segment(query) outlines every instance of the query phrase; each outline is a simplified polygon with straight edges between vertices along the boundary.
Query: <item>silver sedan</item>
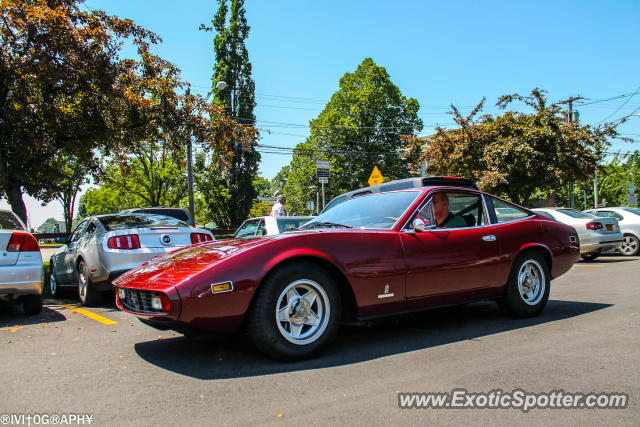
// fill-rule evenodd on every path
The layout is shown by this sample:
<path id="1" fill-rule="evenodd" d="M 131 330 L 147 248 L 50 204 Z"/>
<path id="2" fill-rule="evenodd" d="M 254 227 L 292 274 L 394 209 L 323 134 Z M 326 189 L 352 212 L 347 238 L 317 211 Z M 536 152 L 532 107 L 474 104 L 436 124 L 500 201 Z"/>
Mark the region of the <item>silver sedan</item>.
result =
<path id="1" fill-rule="evenodd" d="M 622 232 L 624 241 L 620 251 L 623 255 L 630 256 L 635 256 L 640 254 L 640 209 L 629 207 L 604 207 L 585 211 L 600 217 L 611 217 L 617 219 Z"/>
<path id="2" fill-rule="evenodd" d="M 177 219 L 160 215 L 131 213 L 94 216 L 83 220 L 74 230 L 67 243 L 55 252 L 51 259 L 51 278 L 50 283 L 52 295 L 57 298 L 65 287 L 76 287 L 81 304 L 89 306 L 99 304 L 103 291 L 113 290 L 112 281 L 124 273 L 159 255 L 197 243 L 214 240 L 212 233 L 207 230 L 194 228 Z"/>
<path id="3" fill-rule="evenodd" d="M 22 303 L 25 314 L 32 315 L 40 312 L 42 308 L 42 291 L 44 275 L 42 258 L 39 246 L 36 239 L 28 232 L 25 226 L 16 215 L 10 211 L 0 210 L 0 300 L 6 300 L 17 301 Z"/>

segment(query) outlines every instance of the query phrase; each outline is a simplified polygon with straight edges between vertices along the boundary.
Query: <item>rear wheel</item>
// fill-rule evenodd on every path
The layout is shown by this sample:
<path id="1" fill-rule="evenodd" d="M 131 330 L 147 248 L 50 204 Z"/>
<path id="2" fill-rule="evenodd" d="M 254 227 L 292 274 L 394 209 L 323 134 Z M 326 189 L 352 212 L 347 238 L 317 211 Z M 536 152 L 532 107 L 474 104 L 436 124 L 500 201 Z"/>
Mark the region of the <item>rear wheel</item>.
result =
<path id="1" fill-rule="evenodd" d="M 29 295 L 24 295 L 22 298 L 23 309 L 26 315 L 35 315 L 40 313 L 42 309 L 42 296 L 38 294 L 33 294 Z"/>
<path id="2" fill-rule="evenodd" d="M 90 306 L 99 305 L 101 298 L 101 293 L 94 289 L 91 283 L 89 276 L 89 272 L 88 267 L 84 261 L 81 261 L 78 267 L 78 294 L 80 302 L 84 306 Z"/>
<path id="3" fill-rule="evenodd" d="M 623 237 L 623 244 L 620 250 L 620 254 L 627 256 L 633 256 L 637 255 L 640 251 L 640 243 L 639 238 L 631 234 L 625 234 Z"/>
<path id="4" fill-rule="evenodd" d="M 254 305 L 248 319 L 249 334 L 256 347 L 269 356 L 281 360 L 298 360 L 312 356 L 332 340 L 337 332 L 341 308 L 340 295 L 333 280 L 328 273 L 314 264 L 305 262 L 286 266 L 278 270 L 265 281 L 259 288 Z"/>
<path id="5" fill-rule="evenodd" d="M 545 306 L 548 300 L 550 289 L 550 281 L 547 263 L 540 254 L 532 252 L 522 254 L 517 258 L 512 267 L 503 298 L 498 302 L 502 310 L 511 315 L 517 317 L 531 317 L 540 313 Z"/>

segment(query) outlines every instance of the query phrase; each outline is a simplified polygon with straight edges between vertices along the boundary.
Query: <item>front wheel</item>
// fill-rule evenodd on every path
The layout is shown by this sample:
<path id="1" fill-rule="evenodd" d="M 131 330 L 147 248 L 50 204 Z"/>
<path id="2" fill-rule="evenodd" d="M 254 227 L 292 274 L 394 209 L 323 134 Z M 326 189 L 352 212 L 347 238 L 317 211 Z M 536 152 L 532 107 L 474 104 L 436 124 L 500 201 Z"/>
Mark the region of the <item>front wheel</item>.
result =
<path id="1" fill-rule="evenodd" d="M 631 234 L 625 234 L 623 237 L 623 244 L 620 250 L 620 254 L 627 256 L 636 256 L 640 251 L 640 243 L 639 238 Z"/>
<path id="2" fill-rule="evenodd" d="M 539 254 L 530 252 L 522 254 L 517 258 L 512 267 L 511 272 L 506 287 L 504 295 L 498 302 L 502 310 L 511 315 L 517 317 L 531 317 L 540 313 L 545 306 L 548 300 L 550 289 L 550 281 L 547 263 Z"/>
<path id="3" fill-rule="evenodd" d="M 88 267 L 84 261 L 81 261 L 78 267 L 78 294 L 80 302 L 84 306 L 91 306 L 98 305 L 101 299 L 101 295 L 98 291 L 93 288 L 89 275 L 89 271 Z"/>
<path id="4" fill-rule="evenodd" d="M 273 358 L 283 360 L 298 360 L 310 357 L 331 341 L 337 332 L 341 308 L 340 295 L 333 280 L 327 272 L 314 264 L 303 262 L 283 267 L 270 276 L 258 289 L 254 305 L 249 315 L 248 324 L 250 338 L 261 351 Z"/>

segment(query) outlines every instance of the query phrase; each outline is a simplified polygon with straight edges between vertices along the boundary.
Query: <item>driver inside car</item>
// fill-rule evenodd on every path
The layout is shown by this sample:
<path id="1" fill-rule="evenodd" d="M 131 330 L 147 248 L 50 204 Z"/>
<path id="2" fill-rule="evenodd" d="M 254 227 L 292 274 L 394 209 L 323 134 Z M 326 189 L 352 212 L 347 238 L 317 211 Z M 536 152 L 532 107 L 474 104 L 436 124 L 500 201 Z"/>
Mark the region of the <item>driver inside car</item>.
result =
<path id="1" fill-rule="evenodd" d="M 465 219 L 460 216 L 454 215 L 449 211 L 449 201 L 448 196 L 444 193 L 437 193 L 432 197 L 434 214 L 436 220 L 437 228 L 453 228 L 466 227 L 467 225 Z"/>

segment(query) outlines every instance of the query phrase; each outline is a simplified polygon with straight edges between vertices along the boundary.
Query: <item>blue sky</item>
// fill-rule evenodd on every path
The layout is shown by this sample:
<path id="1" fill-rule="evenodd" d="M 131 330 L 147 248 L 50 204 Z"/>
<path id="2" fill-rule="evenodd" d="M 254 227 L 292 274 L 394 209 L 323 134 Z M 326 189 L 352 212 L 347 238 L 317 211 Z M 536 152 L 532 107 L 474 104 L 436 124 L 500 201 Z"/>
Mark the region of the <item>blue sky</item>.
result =
<path id="1" fill-rule="evenodd" d="M 576 107 L 582 123 L 595 125 L 605 119 L 614 120 L 629 114 L 640 106 L 640 1 L 456 1 L 363 1 L 247 0 L 245 4 L 251 32 L 246 42 L 252 64 L 258 105 L 255 112 L 264 145 L 291 147 L 304 140 L 309 132 L 309 121 L 316 118 L 337 88 L 340 76 L 355 70 L 365 57 L 370 57 L 386 70 L 405 96 L 416 98 L 421 106 L 420 115 L 425 125 L 423 134 L 430 134 L 436 124 L 451 127 L 450 103 L 468 112 L 485 96 L 487 100 L 485 113 L 497 113 L 495 103 L 500 95 L 511 93 L 528 94 L 535 86 L 547 90 L 551 102 L 581 94 L 588 103 L 626 94 L 639 94 Z M 210 90 L 213 63 L 213 33 L 198 31 L 199 24 L 209 24 L 218 6 L 216 1 L 195 1 L 87 0 L 88 7 L 131 19 L 161 36 L 163 43 L 153 48 L 154 52 L 176 64 L 195 91 L 205 94 Z M 611 150 L 640 150 L 640 117 L 634 116 L 618 128 L 623 135 L 635 139 L 634 143 L 615 142 Z M 291 160 L 290 155 L 263 153 L 260 173 L 270 179 Z M 49 216 L 62 217 L 62 211 L 55 202 L 45 209 L 30 201 L 28 208 L 36 226 Z"/>

